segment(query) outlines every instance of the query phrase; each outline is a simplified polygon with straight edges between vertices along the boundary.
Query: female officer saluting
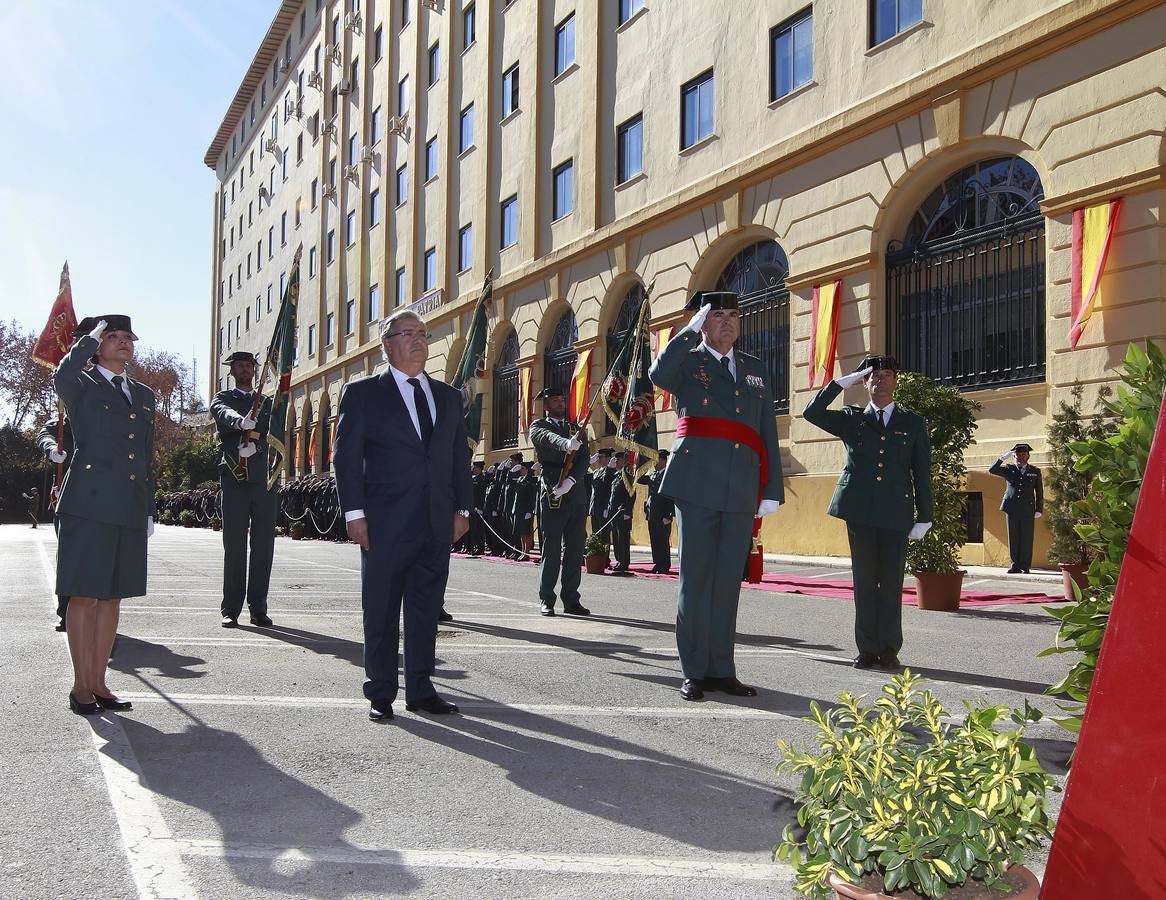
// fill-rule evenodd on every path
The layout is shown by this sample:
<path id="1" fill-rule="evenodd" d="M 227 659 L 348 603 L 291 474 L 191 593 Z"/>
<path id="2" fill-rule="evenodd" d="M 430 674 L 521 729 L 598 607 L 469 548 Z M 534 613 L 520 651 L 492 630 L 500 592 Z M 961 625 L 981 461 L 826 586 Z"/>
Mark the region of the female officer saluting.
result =
<path id="1" fill-rule="evenodd" d="M 70 597 L 66 625 L 75 683 L 68 699 L 73 713 L 92 716 L 101 710 L 127 710 L 132 704 L 117 699 L 106 685 L 106 667 L 117 630 L 120 599 L 146 594 L 147 539 L 153 530 L 154 500 L 152 469 L 155 397 L 149 388 L 128 378 L 125 365 L 133 358 L 135 338 L 128 315 L 110 315 L 82 320 L 77 330 L 82 335 L 54 373 L 55 389 L 67 411 L 75 439 L 76 453 L 62 486 L 57 512 L 59 520 L 56 593 Z"/>

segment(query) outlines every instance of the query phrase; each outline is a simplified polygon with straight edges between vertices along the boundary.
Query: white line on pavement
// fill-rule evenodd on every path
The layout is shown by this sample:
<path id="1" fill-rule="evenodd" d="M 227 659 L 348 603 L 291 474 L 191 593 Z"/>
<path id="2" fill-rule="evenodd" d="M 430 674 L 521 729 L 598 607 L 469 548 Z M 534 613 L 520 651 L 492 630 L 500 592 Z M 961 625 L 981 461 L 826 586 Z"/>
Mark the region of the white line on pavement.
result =
<path id="1" fill-rule="evenodd" d="M 174 843 L 179 853 L 192 856 L 222 857 L 288 861 L 302 861 L 376 865 L 406 868 L 437 868 L 572 874 L 765 881 L 792 877 L 792 868 L 780 863 L 721 862 L 698 859 L 671 859 L 590 855 L 535 854 L 466 849 L 424 850 L 347 845 L 338 847 L 300 848 L 291 849 L 275 845 L 251 844 L 226 844 L 213 840 L 181 840 Z"/>
<path id="2" fill-rule="evenodd" d="M 92 737 L 138 894 L 144 900 L 168 900 L 172 898 L 196 898 L 197 894 L 151 791 L 143 784 L 141 769 L 130 742 L 116 716 L 89 719 Z M 43 541 L 37 541 L 38 550 L 54 606 L 56 601 L 50 589 L 55 582 Z"/>

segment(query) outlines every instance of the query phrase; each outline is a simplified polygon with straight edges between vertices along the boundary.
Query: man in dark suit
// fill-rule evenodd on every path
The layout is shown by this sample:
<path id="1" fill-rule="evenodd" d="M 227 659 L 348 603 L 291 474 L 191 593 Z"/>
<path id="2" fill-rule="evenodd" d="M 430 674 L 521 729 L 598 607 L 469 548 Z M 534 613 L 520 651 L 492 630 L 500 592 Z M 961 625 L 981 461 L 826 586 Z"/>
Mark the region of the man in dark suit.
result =
<path id="1" fill-rule="evenodd" d="M 1031 566 L 1035 520 L 1043 515 L 1043 491 L 1041 471 L 1028 463 L 1032 448 L 1026 443 L 1018 443 L 1009 451 L 997 459 L 989 469 L 990 473 L 1005 479 L 1007 483 L 1000 508 L 1006 515 L 1011 563 L 1008 574 L 1029 573 Z M 1010 458 L 1015 459 L 1015 463 L 1004 463 Z"/>
<path id="2" fill-rule="evenodd" d="M 734 348 L 740 333 L 739 300 L 735 293 L 697 291 L 686 306 L 695 312 L 687 326 L 679 331 L 653 363 L 650 372 L 653 383 L 674 395 L 680 416 L 673 453 L 658 490 L 675 501 L 680 535 L 680 578 L 676 627 L 678 650 L 684 675 L 680 691 L 683 700 L 703 700 L 705 690 L 720 690 L 735 696 L 756 696 L 757 691 L 736 677 L 734 647 L 741 581 L 750 549 L 755 518 L 776 512 L 784 498 L 781 460 L 769 374 L 761 360 Z"/>
<path id="3" fill-rule="evenodd" d="M 38 433 L 38 445 L 49 463 L 62 466 L 62 473 L 67 473 L 75 448 L 74 440 L 71 426 L 67 416 L 61 420 L 55 417 L 45 422 Z M 57 614 L 59 621 L 54 630 L 60 632 L 66 632 L 66 617 L 69 598 L 64 595 L 58 595 Z M 54 528 L 59 531 L 60 518 L 55 514 L 56 494 L 59 490 L 60 485 L 54 485 Z M 76 339 L 82 335 L 74 335 Z"/>
<path id="4" fill-rule="evenodd" d="M 224 360 L 235 383 L 235 388 L 217 393 L 210 405 L 221 445 L 220 478 L 224 561 L 221 624 L 223 628 L 235 628 L 246 598 L 251 624 L 267 628 L 273 624 L 267 613 L 267 601 L 273 557 L 278 493 L 274 487 L 268 489 L 267 440 L 272 399 L 262 399 L 256 418 L 252 418 L 255 403 L 254 382 L 259 360 L 249 351 L 236 351 Z M 248 564 L 248 536 L 250 540 L 250 560 Z"/>
<path id="5" fill-rule="evenodd" d="M 611 568 L 612 573 L 625 574 L 630 573 L 630 543 L 635 490 L 634 482 L 629 486 L 626 479 L 633 479 L 635 475 L 634 458 L 622 450 L 614 454 L 617 465 L 609 493 L 608 504 L 604 514 L 611 523 L 612 544 L 616 562 Z"/>
<path id="6" fill-rule="evenodd" d="M 669 573 L 671 568 L 670 547 L 671 524 L 674 513 L 674 501 L 659 492 L 659 486 L 665 472 L 669 451 L 661 449 L 654 469 L 639 478 L 637 483 L 647 485 L 648 491 L 644 506 L 644 513 L 648 526 L 653 559 L 652 573 L 663 574 Z"/>
<path id="7" fill-rule="evenodd" d="M 844 441 L 847 459 L 827 513 L 846 522 L 852 557 L 855 611 L 856 668 L 867 669 L 877 665 L 894 670 L 900 667 L 898 653 L 902 645 L 901 608 L 907 540 L 922 538 L 931 527 L 933 514 L 930 478 L 930 447 L 926 421 L 921 416 L 896 406 L 893 399 L 897 378 L 898 364 L 891 356 L 866 356 L 856 372 L 830 382 L 812 400 L 803 414 L 806 420 Z M 848 406 L 833 411 L 827 407 L 844 389 L 862 380 L 871 398 L 866 407 Z"/>
<path id="8" fill-rule="evenodd" d="M 369 719 L 379 722 L 393 718 L 392 703 L 398 692 L 399 617 L 404 603 L 405 708 L 437 714 L 457 712 L 457 707 L 439 697 L 432 684 L 438 623 L 448 576 L 451 547 L 468 529 L 473 497 L 470 473 L 470 457 L 460 392 L 423 372 L 428 356 L 428 334 L 421 318 L 403 309 L 388 317 L 381 325 L 381 340 L 388 364 L 387 372 L 349 382 L 341 396 L 333 459 L 336 483 L 349 537 L 361 547 L 362 593 L 366 677 L 363 694 L 370 702 Z"/>

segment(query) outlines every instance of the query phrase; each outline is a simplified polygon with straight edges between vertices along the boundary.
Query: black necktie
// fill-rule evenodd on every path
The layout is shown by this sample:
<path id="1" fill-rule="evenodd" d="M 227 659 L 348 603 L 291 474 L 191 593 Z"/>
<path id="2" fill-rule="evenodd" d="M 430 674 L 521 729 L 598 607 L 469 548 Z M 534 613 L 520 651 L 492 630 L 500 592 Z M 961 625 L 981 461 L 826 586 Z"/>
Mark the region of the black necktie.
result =
<path id="1" fill-rule="evenodd" d="M 408 378 L 407 380 L 413 387 L 415 405 L 423 443 L 428 446 L 433 432 L 434 426 L 427 398 L 421 386 L 418 378 Z"/>
<path id="2" fill-rule="evenodd" d="M 879 422 L 881 428 L 885 428 L 884 413 L 884 409 L 878 409 L 877 411 Z"/>
<path id="3" fill-rule="evenodd" d="M 720 361 L 724 368 L 730 375 L 732 378 L 732 372 L 730 366 L 730 361 L 728 356 L 723 356 Z"/>
<path id="4" fill-rule="evenodd" d="M 123 376 L 119 375 L 115 375 L 112 379 L 112 382 L 119 394 L 126 403 L 127 406 L 132 406 L 132 402 L 122 388 L 124 380 Z"/>

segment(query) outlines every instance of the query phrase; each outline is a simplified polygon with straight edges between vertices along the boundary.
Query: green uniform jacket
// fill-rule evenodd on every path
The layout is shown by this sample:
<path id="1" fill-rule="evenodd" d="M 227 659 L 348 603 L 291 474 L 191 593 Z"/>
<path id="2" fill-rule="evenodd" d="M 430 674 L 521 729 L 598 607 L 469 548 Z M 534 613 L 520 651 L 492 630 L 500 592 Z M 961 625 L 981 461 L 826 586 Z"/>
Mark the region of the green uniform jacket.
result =
<path id="1" fill-rule="evenodd" d="M 568 422 L 560 425 L 544 417 L 533 422 L 529 429 L 529 437 L 539 462 L 543 467 L 540 477 L 547 493 L 557 486 L 568 453 L 567 446 L 569 439 L 578 429 L 577 424 Z M 575 454 L 569 475 L 575 478 L 575 483 L 566 496 L 576 502 L 586 505 L 588 499 L 586 481 L 590 453 L 585 429 L 580 435 L 581 446 Z"/>
<path id="2" fill-rule="evenodd" d="M 1005 479 L 1007 484 L 1000 507 L 1001 512 L 1043 512 L 1043 489 L 1041 472 L 1036 466 L 1027 465 L 1023 473 L 1017 464 L 1005 464 L 997 460 L 989 469 L 990 473 Z"/>
<path id="3" fill-rule="evenodd" d="M 743 423 L 759 433 L 768 456 L 768 480 L 760 493 L 763 498 L 784 501 L 784 489 L 773 397 L 764 366 L 759 359 L 735 349 L 737 381 L 712 354 L 702 347 L 702 333 L 685 327 L 670 341 L 651 366 L 650 377 L 657 386 L 675 395 L 679 415 L 720 418 Z M 748 446 L 722 438 L 681 437 L 673 446 L 659 490 L 673 499 L 724 512 L 757 512 L 760 459 Z"/>
<path id="4" fill-rule="evenodd" d="M 85 364 L 98 348 L 100 342 L 88 336 L 81 337 L 58 366 L 53 376 L 56 393 L 65 406 L 75 442 L 75 451 L 63 483 L 56 513 L 129 528 L 146 528 L 146 518 L 155 515 L 153 475 L 155 394 L 145 385 L 127 378 L 133 400 L 128 406 L 123 395 L 94 368 L 86 371 Z"/>
<path id="5" fill-rule="evenodd" d="M 896 404 L 889 426 L 882 429 L 874 412 L 855 406 L 846 406 L 836 411 L 827 408 L 843 389 L 833 380 L 821 390 L 807 407 L 803 415 L 806 420 L 842 440 L 846 446 L 847 458 L 828 510 L 829 514 L 854 525 L 884 528 L 907 532 L 915 522 L 933 522 L 929 439 L 925 419 Z"/>
<path id="6" fill-rule="evenodd" d="M 222 448 L 221 471 L 227 472 L 238 462 L 238 449 L 242 432 L 241 422 L 244 416 L 250 414 L 254 397 L 235 389 L 218 392 L 212 402 L 210 410 L 216 424 Z M 267 396 L 262 403 L 255 430 L 262 436 L 255 441 L 257 452 L 247 459 L 247 482 L 266 483 L 268 475 L 267 469 L 268 451 L 267 435 L 269 430 L 272 398 Z"/>

